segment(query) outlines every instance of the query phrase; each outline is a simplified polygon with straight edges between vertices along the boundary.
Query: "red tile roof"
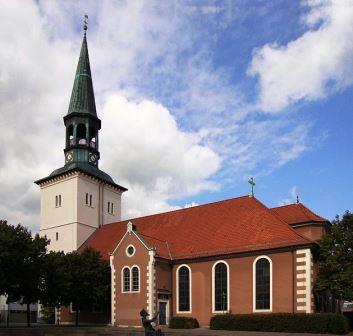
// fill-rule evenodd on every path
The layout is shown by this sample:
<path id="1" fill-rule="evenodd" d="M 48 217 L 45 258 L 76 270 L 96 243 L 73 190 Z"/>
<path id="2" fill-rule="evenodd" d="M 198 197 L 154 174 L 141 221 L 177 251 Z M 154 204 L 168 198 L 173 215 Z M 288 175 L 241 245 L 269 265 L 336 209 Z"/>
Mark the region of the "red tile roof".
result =
<path id="1" fill-rule="evenodd" d="M 328 220 L 316 214 L 306 207 L 301 203 L 291 204 L 279 207 L 271 208 L 270 211 L 281 219 L 289 224 L 295 224 L 313 222 L 328 222 Z"/>
<path id="2" fill-rule="evenodd" d="M 137 231 L 148 244 L 156 247 L 157 255 L 164 258 L 173 259 L 183 259 L 252 251 L 290 246 L 304 245 L 314 243 L 293 230 L 288 224 L 272 213 L 274 209 L 269 209 L 255 198 L 245 196 L 217 202 L 144 217 L 137 218 L 105 225 L 99 229 L 86 241 L 82 247 L 90 246 L 100 251 L 104 258 L 108 258 L 109 252 L 112 252 L 125 233 L 129 220 L 136 225 Z"/>
<path id="3" fill-rule="evenodd" d="M 156 247 L 157 255 L 164 258 L 173 259 L 183 259 L 252 251 L 282 247 L 312 244 L 313 242 L 299 234 L 286 223 L 276 216 L 264 205 L 255 198 L 245 196 L 203 205 L 142 217 L 105 225 L 96 231 L 85 243 L 82 247 L 89 246 L 99 250 L 104 258 L 108 258 L 108 254 L 113 251 L 125 233 L 129 221 L 136 225 L 138 234 L 149 244 Z"/>

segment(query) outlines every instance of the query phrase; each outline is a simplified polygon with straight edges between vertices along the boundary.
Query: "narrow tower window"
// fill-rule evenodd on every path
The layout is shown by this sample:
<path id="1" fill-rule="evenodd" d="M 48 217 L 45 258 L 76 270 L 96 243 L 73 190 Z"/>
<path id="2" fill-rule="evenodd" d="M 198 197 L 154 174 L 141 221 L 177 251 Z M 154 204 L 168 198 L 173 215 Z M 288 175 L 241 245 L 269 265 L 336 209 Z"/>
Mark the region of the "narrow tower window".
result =
<path id="1" fill-rule="evenodd" d="M 110 214 L 114 214 L 114 204 L 112 202 L 108 202 L 108 213 Z"/>
<path id="2" fill-rule="evenodd" d="M 90 144 L 89 142 L 90 147 L 97 149 L 96 148 L 96 131 L 94 127 L 89 127 L 89 138 Z"/>
<path id="3" fill-rule="evenodd" d="M 59 237 L 59 233 L 57 231 L 56 233 L 56 241 L 58 241 Z"/>
<path id="4" fill-rule="evenodd" d="M 57 207 L 61 207 L 61 195 L 56 195 L 55 198 L 55 206 Z"/>
<path id="5" fill-rule="evenodd" d="M 74 145 L 73 130 L 73 125 L 71 124 L 68 128 L 68 144 L 69 146 Z"/>
<path id="6" fill-rule="evenodd" d="M 85 200 L 86 205 L 92 207 L 92 198 L 93 200 L 92 194 L 90 194 L 86 193 Z"/>
<path id="7" fill-rule="evenodd" d="M 77 143 L 80 145 L 85 145 L 87 144 L 86 135 L 86 126 L 83 124 L 79 124 L 77 127 Z"/>

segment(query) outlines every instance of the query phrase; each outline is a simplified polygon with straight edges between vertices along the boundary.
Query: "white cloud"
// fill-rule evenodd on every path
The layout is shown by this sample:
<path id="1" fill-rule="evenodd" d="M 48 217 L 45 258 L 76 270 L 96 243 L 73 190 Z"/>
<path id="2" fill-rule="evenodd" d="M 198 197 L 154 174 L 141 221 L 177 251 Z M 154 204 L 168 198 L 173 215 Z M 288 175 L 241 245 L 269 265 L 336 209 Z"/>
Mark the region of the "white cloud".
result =
<path id="1" fill-rule="evenodd" d="M 202 138 L 199 134 L 181 131 L 174 118 L 166 108 L 154 102 L 145 100 L 138 102 L 130 101 L 122 95 L 115 94 L 108 96 L 102 112 L 103 119 L 102 124 L 106 125 L 101 143 L 102 147 L 102 164 L 107 171 L 112 173 L 117 182 L 129 188 L 125 201 L 126 217 L 149 213 L 160 212 L 169 208 L 166 200 L 175 199 L 196 194 L 202 191 L 217 189 L 217 184 L 208 179 L 219 169 L 220 159 L 218 155 L 207 146 L 201 144 Z"/>
<path id="2" fill-rule="evenodd" d="M 279 205 L 286 205 L 295 203 L 297 200 L 298 193 L 298 189 L 297 186 L 293 186 L 290 190 L 289 193 L 290 197 L 288 197 L 284 198 L 279 201 Z"/>
<path id="3" fill-rule="evenodd" d="M 351 42 L 353 33 L 353 2 L 346 0 L 333 1 L 305 1 L 309 9 L 302 20 L 308 29 L 303 35 L 285 45 L 279 45 L 275 43 L 265 45 L 255 50 L 248 72 L 249 75 L 258 77 L 259 83 L 259 104 L 261 109 L 268 112 L 278 112 L 293 103 L 300 101 L 312 101 L 326 97 L 330 93 L 344 88 L 353 83 L 353 46 Z"/>
<path id="4" fill-rule="evenodd" d="M 267 173 L 304 153 L 309 148 L 308 137 L 310 127 L 299 124 L 292 130 L 290 121 L 272 120 L 257 120 L 246 105 L 239 89 L 231 82 L 229 69 L 216 68 L 212 61 L 213 43 L 205 42 L 205 32 L 195 23 L 199 14 L 186 14 L 187 9 L 175 2 L 157 2 L 151 5 L 150 1 L 102 2 L 0 1 L 0 85 L 0 111 L 1 115 L 0 150 L 0 215 L 14 223 L 21 222 L 37 231 L 39 226 L 39 190 L 33 181 L 46 175 L 63 164 L 64 128 L 61 117 L 67 112 L 82 35 L 81 27 L 77 22 L 86 10 L 89 14 L 88 40 L 98 113 L 103 122 L 100 137 L 101 160 L 100 167 L 129 189 L 124 196 L 124 217 L 137 216 L 176 208 L 173 203 L 183 204 L 183 197 L 215 189 L 223 184 L 236 185 L 243 175 L 253 171 Z M 219 24 L 216 15 L 203 15 L 211 18 L 210 24 Z M 227 22 L 231 21 L 226 9 L 216 14 L 227 15 Z M 215 8 L 209 8 L 205 11 L 216 13 Z"/>
<path id="5" fill-rule="evenodd" d="M 184 205 L 184 208 L 188 208 L 196 206 L 200 205 L 199 204 L 195 202 L 190 202 L 192 203 L 188 203 Z"/>
<path id="6" fill-rule="evenodd" d="M 21 222 L 35 230 L 39 228 L 39 190 L 33 181 L 46 175 L 63 164 L 64 126 L 61 118 L 67 110 L 81 38 L 81 33 L 79 40 L 70 30 L 75 26 L 62 22 L 62 11 L 78 12 L 81 8 L 62 8 L 53 2 L 41 2 L 38 6 L 33 2 L 7 1 L 1 3 L 0 23 L 0 63 L 6 65 L 0 69 L 0 105 L 2 129 L 0 136 L 0 151 L 1 155 L 0 174 L 1 216 L 14 223 Z M 128 2 L 127 6 L 118 10 L 127 11 L 140 23 L 132 25 L 129 20 L 123 21 L 120 33 L 126 39 L 116 46 L 114 39 L 102 41 L 92 49 L 89 42 L 93 73 L 95 87 L 99 88 L 97 96 L 99 115 L 104 121 L 101 136 L 102 168 L 113 175 L 118 182 L 127 185 L 130 189 L 125 198 L 125 217 L 171 209 L 170 200 L 216 188 L 216 184 L 208 179 L 219 167 L 220 160 L 217 154 L 202 143 L 203 139 L 198 134 L 182 131 L 169 111 L 162 106 L 147 99 L 135 104 L 122 96 L 108 94 L 125 78 L 137 78 L 138 71 L 132 66 L 153 58 L 164 49 L 162 42 L 151 35 L 151 31 L 166 32 L 167 18 L 159 19 L 156 15 L 143 17 L 144 9 L 140 2 Z M 114 32 L 116 21 L 105 20 L 111 13 L 106 2 L 97 14 L 101 22 L 105 22 L 107 31 Z M 102 52 L 97 50 L 100 46 L 110 58 L 106 58 Z M 151 27 L 145 31 L 141 28 L 148 23 Z M 151 41 L 160 41 L 151 49 Z M 117 73 L 117 66 L 126 73 Z M 101 32 L 103 37 L 110 34 Z"/>

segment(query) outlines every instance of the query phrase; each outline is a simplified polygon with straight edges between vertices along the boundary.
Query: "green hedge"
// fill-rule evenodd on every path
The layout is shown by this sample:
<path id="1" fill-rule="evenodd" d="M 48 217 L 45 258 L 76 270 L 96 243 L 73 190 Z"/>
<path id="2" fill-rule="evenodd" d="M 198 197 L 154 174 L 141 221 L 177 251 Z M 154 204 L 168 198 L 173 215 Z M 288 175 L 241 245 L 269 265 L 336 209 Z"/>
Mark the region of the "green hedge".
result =
<path id="1" fill-rule="evenodd" d="M 242 314 L 236 315 L 230 314 L 218 315 L 211 318 L 210 324 L 210 328 L 216 330 L 257 331 L 280 332 L 311 333 L 322 333 L 347 334 L 349 330 L 348 321 L 343 315 L 333 314 L 290 314 L 283 313 L 281 314 Z"/>
<path id="2" fill-rule="evenodd" d="M 175 329 L 192 329 L 199 328 L 199 324 L 197 320 L 197 319 L 190 317 L 173 317 L 170 319 L 169 326 L 170 328 Z"/>

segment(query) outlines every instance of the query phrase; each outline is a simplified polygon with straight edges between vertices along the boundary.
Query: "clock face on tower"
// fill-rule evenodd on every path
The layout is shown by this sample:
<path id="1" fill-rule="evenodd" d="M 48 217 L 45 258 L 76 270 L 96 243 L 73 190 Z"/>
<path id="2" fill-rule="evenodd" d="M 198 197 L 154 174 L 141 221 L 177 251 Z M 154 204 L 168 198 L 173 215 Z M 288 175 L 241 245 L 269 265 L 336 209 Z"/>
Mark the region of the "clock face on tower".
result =
<path id="1" fill-rule="evenodd" d="M 65 156 L 66 160 L 66 163 L 69 163 L 73 161 L 73 153 L 72 151 L 67 153 L 66 154 L 66 158 Z"/>
<path id="2" fill-rule="evenodd" d="M 89 153 L 89 162 L 95 164 L 97 163 L 97 158 L 95 154 L 91 153 Z"/>

